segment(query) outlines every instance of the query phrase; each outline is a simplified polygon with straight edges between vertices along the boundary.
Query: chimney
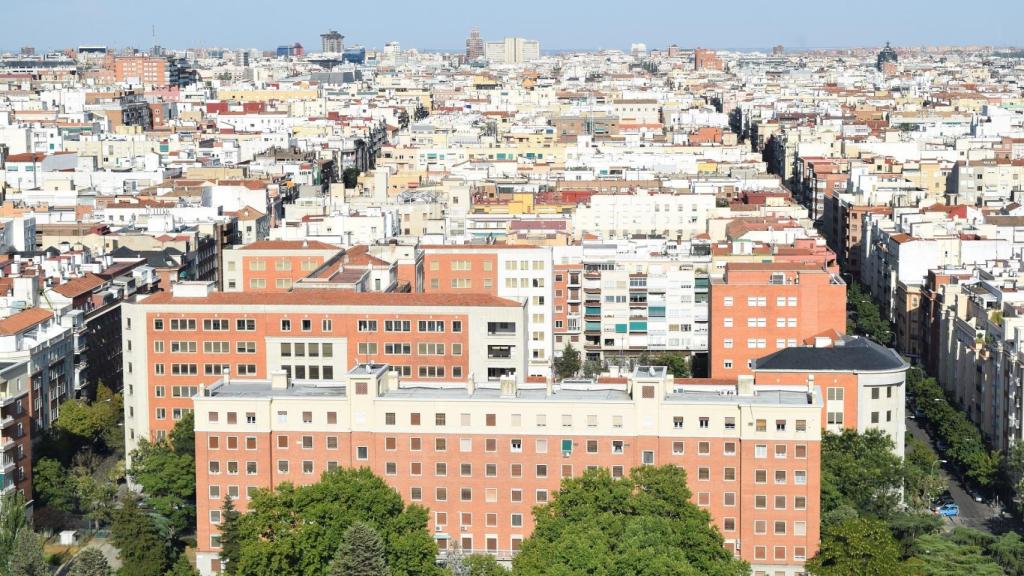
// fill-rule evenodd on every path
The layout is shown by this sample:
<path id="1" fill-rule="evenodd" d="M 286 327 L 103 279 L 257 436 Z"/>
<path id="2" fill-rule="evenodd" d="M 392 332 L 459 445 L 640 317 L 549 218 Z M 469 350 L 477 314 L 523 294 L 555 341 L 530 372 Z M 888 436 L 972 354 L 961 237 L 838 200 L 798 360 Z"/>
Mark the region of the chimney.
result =
<path id="1" fill-rule="evenodd" d="M 500 379 L 500 398 L 513 398 L 517 397 L 518 391 L 516 377 L 513 375 L 503 375 Z"/>
<path id="2" fill-rule="evenodd" d="M 271 390 L 287 390 L 291 385 L 288 373 L 282 370 L 271 372 L 270 376 L 271 386 Z"/>
<path id="3" fill-rule="evenodd" d="M 223 368 L 221 374 L 222 378 L 221 379 L 223 384 L 226 385 L 230 383 L 230 369 L 228 368 Z"/>
<path id="4" fill-rule="evenodd" d="M 545 397 L 550 398 L 553 394 L 553 387 L 554 377 L 550 375 L 546 378 L 545 385 Z"/>
<path id="5" fill-rule="evenodd" d="M 737 388 L 737 392 L 738 396 L 745 396 L 749 397 L 755 395 L 754 386 L 754 377 L 751 375 L 741 375 L 738 377 Z"/>
<path id="6" fill-rule="evenodd" d="M 475 376 L 471 373 L 467 380 L 466 387 L 467 395 L 472 396 L 475 392 Z"/>

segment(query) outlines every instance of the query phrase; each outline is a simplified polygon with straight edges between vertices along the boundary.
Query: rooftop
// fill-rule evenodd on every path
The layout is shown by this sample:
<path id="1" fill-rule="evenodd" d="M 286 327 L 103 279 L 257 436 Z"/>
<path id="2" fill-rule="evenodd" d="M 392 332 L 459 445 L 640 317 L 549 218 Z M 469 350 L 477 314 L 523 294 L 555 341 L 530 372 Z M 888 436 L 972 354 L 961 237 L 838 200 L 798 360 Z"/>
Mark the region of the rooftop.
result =
<path id="1" fill-rule="evenodd" d="M 864 337 L 848 336 L 829 347 L 793 347 L 783 349 L 755 361 L 754 370 L 771 371 L 825 372 L 830 371 L 884 372 L 904 370 L 910 366 L 893 350 L 880 345 Z"/>

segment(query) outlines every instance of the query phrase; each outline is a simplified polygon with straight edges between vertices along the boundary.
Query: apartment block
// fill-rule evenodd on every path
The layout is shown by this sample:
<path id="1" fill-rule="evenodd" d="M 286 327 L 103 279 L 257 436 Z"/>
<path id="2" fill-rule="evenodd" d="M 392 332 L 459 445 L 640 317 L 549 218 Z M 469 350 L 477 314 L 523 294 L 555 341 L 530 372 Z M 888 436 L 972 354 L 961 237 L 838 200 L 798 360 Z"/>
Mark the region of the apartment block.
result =
<path id="1" fill-rule="evenodd" d="M 27 360 L 13 362 L 0 362 L 0 496 L 11 490 L 21 491 L 28 502 L 32 499 L 31 435 L 32 395 Z"/>
<path id="2" fill-rule="evenodd" d="M 815 263 L 778 262 L 774 263 L 729 263 L 722 279 L 714 279 L 711 284 L 711 326 L 709 332 L 711 378 L 731 378 L 750 373 L 756 359 L 781 349 L 802 346 L 806 340 L 822 335 L 838 335 L 846 332 L 846 285 L 838 275 Z"/>
<path id="3" fill-rule="evenodd" d="M 523 303 L 483 294 L 431 294 L 359 292 L 325 289 L 304 289 L 291 292 L 227 293 L 213 291 L 211 282 L 179 282 L 171 289 L 122 306 L 123 368 L 125 379 L 126 442 L 129 452 L 141 438 L 162 438 L 191 406 L 199 386 L 210 384 L 229 374 L 248 379 L 267 378 L 272 372 L 284 371 L 295 381 L 316 385 L 338 378 L 359 362 L 388 362 L 405 380 L 424 384 L 498 381 L 504 375 L 526 375 L 528 320 Z"/>
<path id="4" fill-rule="evenodd" d="M 554 248 L 556 263 L 555 285 L 555 353 L 559 353 L 567 340 L 583 352 L 586 359 L 614 362 L 636 357 L 645 352 L 671 351 L 685 353 L 707 353 L 710 251 L 707 243 L 639 241 L 585 242 L 581 245 Z"/>
<path id="5" fill-rule="evenodd" d="M 339 256 L 343 252 L 340 247 L 319 241 L 263 240 L 240 246 L 232 250 L 225 250 L 223 254 L 224 268 L 224 292 L 270 292 L 291 290 L 294 284 L 318 269 L 326 262 Z"/>
<path id="6" fill-rule="evenodd" d="M 228 495 L 245 511 L 253 489 L 271 489 L 283 482 L 314 484 L 323 472 L 339 467 L 367 466 L 387 481 L 406 501 L 430 508 L 429 527 L 441 552 L 457 544 L 465 553 L 484 552 L 509 561 L 533 529 L 532 506 L 549 502 L 562 480 L 598 466 L 620 477 L 636 466 L 674 464 L 686 469 L 695 504 L 707 510 L 734 553 L 750 562 L 756 574 L 801 574 L 803 561 L 815 554 L 818 542 L 821 397 L 818 388 L 802 387 L 754 393 L 752 377 L 732 386 L 678 386 L 663 367 L 640 367 L 627 377 L 601 381 L 524 384 L 510 376 L 497 383 L 425 386 L 404 380 L 386 364 L 358 364 L 331 383 L 300 383 L 280 372 L 255 380 L 224 379 L 199 388 L 195 398 L 197 463 L 198 565 L 204 575 L 219 571 L 221 506 Z"/>
<path id="7" fill-rule="evenodd" d="M 833 339 L 817 339 L 815 345 L 784 349 L 755 360 L 754 375 L 756 387 L 765 386 L 769 388 L 815 386 L 821 388 L 823 400 L 821 419 L 824 430 L 834 433 L 849 429 L 862 433 L 870 429 L 879 429 L 892 437 L 897 455 L 903 456 L 905 427 L 905 386 L 906 372 L 909 366 L 895 350 L 880 345 L 864 337 L 847 336 Z"/>
<path id="8" fill-rule="evenodd" d="M 420 292 L 439 295 L 483 293 L 524 303 L 528 319 L 528 376 L 546 376 L 550 374 L 550 362 L 553 352 L 553 288 L 554 280 L 551 247 L 524 246 L 505 244 L 467 244 L 463 245 L 426 245 L 421 247 L 423 254 Z"/>

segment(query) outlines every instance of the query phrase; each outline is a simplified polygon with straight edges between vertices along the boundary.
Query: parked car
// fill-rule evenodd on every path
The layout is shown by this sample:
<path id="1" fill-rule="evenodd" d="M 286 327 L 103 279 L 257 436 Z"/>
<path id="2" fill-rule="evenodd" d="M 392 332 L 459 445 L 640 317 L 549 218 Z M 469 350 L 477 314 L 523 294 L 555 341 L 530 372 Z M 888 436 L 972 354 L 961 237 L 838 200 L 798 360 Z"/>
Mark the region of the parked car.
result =
<path id="1" fill-rule="evenodd" d="M 954 503 L 952 504 L 945 504 L 939 507 L 936 512 L 939 516 L 946 517 L 954 517 L 959 516 L 959 507 Z"/>

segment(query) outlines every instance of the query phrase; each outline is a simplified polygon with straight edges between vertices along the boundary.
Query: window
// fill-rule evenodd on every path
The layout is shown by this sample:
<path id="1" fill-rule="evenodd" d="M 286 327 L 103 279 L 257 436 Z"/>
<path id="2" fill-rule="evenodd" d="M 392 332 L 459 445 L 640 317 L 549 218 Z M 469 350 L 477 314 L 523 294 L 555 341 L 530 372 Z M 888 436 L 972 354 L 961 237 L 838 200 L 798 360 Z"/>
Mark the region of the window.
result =
<path id="1" fill-rule="evenodd" d="M 368 460 L 368 446 L 357 446 L 357 460 Z"/>
<path id="2" fill-rule="evenodd" d="M 645 465 L 653 465 L 655 462 L 655 456 L 654 451 L 646 450 L 642 452 L 642 463 Z"/>
<path id="3" fill-rule="evenodd" d="M 767 445 L 760 444 L 762 445 L 755 445 L 755 458 L 767 458 Z"/>
<path id="4" fill-rule="evenodd" d="M 420 320 L 418 323 L 418 332 L 444 332 L 445 322 L 440 320 Z"/>
<path id="5" fill-rule="evenodd" d="M 358 320 L 357 325 L 357 331 L 362 332 L 377 332 L 377 320 Z"/>
<path id="6" fill-rule="evenodd" d="M 843 401 L 844 397 L 844 389 L 840 387 L 828 387 L 827 390 L 827 400 L 832 401 Z"/>

